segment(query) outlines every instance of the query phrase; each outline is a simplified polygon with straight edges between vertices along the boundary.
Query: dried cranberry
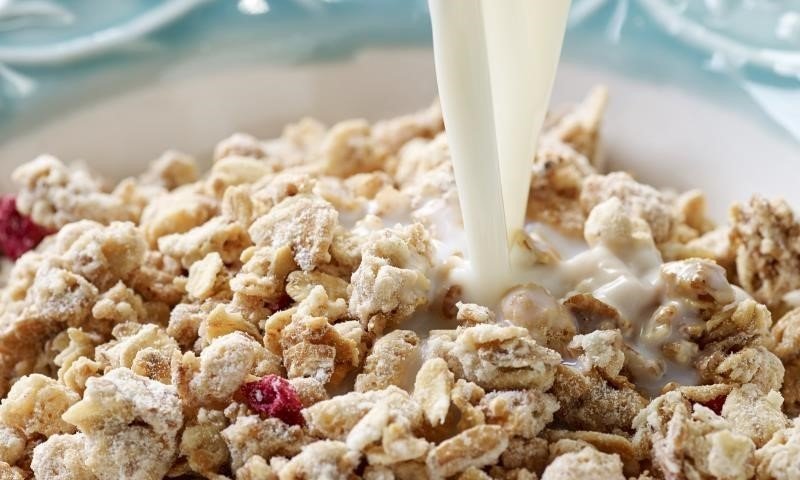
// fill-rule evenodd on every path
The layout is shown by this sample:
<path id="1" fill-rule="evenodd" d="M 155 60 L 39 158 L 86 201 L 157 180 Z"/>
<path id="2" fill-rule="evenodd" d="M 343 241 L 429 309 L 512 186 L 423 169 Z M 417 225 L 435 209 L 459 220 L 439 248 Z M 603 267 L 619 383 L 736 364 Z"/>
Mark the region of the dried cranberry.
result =
<path id="1" fill-rule="evenodd" d="M 303 406 L 297 393 L 289 382 L 284 378 L 274 375 L 268 375 L 257 381 L 246 383 L 241 387 L 240 391 L 250 409 L 273 418 L 277 418 L 290 425 L 304 425 L 304 419 L 301 413 Z"/>
<path id="2" fill-rule="evenodd" d="M 720 415 L 724 404 L 726 399 L 725 395 L 720 396 L 706 402 L 700 403 L 715 412 L 718 415 Z"/>
<path id="3" fill-rule="evenodd" d="M 0 196 L 0 249 L 4 255 L 15 260 L 28 251 L 38 245 L 41 240 L 52 232 L 45 228 L 34 223 L 30 218 L 19 213 L 16 207 L 16 198 L 12 195 Z"/>

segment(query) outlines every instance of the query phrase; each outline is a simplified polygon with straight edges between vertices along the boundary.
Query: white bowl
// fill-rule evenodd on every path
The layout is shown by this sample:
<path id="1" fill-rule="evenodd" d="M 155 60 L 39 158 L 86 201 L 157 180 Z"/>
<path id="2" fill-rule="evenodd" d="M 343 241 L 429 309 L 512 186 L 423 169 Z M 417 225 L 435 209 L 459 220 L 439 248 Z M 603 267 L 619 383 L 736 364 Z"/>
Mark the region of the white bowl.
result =
<path id="1" fill-rule="evenodd" d="M 370 49 L 346 60 L 298 65 L 253 64 L 194 75 L 177 72 L 114 96 L 105 97 L 28 130 L 0 145 L 3 175 L 0 190 L 12 189 L 7 177 L 12 167 L 41 153 L 51 153 L 66 161 L 81 159 L 107 177 L 118 178 L 139 173 L 147 162 L 169 147 L 184 150 L 206 160 L 215 143 L 237 130 L 263 137 L 278 136 L 283 125 L 307 114 L 329 123 L 352 117 L 377 119 L 407 112 L 427 105 L 435 94 L 432 54 L 428 48 Z M 723 106 L 698 94 L 610 71 L 564 61 L 560 67 L 552 103 L 578 101 L 592 86 L 601 82 L 610 88 L 611 100 L 604 127 L 605 149 L 611 168 L 629 170 L 643 180 L 659 186 L 680 189 L 699 188 L 707 192 L 712 215 L 722 221 L 731 202 L 745 200 L 754 193 L 785 196 L 794 206 L 800 206 L 800 190 L 796 186 L 798 166 L 798 146 L 758 117 L 750 117 L 737 108 Z M 181 67 L 190 74 L 196 64 Z"/>

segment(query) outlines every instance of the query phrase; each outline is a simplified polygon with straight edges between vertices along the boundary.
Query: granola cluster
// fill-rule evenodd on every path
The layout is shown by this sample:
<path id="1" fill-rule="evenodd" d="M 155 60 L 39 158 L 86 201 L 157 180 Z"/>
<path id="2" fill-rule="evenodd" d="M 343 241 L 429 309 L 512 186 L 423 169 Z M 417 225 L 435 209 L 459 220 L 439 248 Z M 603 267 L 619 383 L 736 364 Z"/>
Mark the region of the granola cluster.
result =
<path id="1" fill-rule="evenodd" d="M 374 124 L 355 119 L 327 127 L 309 118 L 288 126 L 279 138 L 265 141 L 237 133 L 216 146 L 210 171 L 202 176 L 193 157 L 168 150 L 139 177 L 124 179 L 112 189 L 86 169 L 45 155 L 18 168 L 12 176 L 20 191 L 3 205 L 12 206 L 14 232 L 53 232 L 9 267 L 0 295 L 0 479 L 84 480 L 194 478 L 250 480 L 295 479 L 621 480 L 799 479 L 800 471 L 800 223 L 784 201 L 755 198 L 732 209 L 730 226 L 716 227 L 707 217 L 701 192 L 672 193 L 643 184 L 627 173 L 605 171 L 597 142 L 607 93 L 598 87 L 580 105 L 549 115 L 533 165 L 528 217 L 530 228 L 519 235 L 511 257 L 533 273 L 493 305 L 470 304 L 454 270 L 465 261 L 458 199 L 439 107 Z M 577 256 L 561 243 L 582 244 Z"/>

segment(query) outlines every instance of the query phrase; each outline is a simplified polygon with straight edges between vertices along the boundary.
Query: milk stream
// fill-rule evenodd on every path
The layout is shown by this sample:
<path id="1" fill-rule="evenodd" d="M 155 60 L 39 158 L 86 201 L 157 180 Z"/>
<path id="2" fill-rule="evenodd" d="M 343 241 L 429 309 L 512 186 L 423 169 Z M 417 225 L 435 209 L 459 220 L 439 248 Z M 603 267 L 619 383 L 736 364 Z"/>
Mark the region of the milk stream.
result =
<path id="1" fill-rule="evenodd" d="M 470 269 L 464 285 L 492 286 L 464 293 L 479 300 L 488 300 L 501 294 L 510 275 L 508 244 L 498 159 L 488 62 L 480 0 L 431 0 L 429 4 L 432 24 L 436 70 L 440 99 L 452 158 L 467 241 Z"/>
<path id="2" fill-rule="evenodd" d="M 516 233 L 523 228 L 535 144 L 546 112 L 563 39 L 570 0 L 429 0 L 439 92 L 453 163 L 467 242 L 469 265 L 460 281 L 465 287 L 464 297 L 486 304 L 497 298 L 513 284 L 512 267 L 509 262 L 509 247 Z"/>
<path id="3" fill-rule="evenodd" d="M 535 153 L 538 137 L 546 114 L 562 46 L 570 2 L 566 0 L 483 0 L 481 5 L 484 21 L 496 133 L 506 224 L 509 241 L 523 227 L 530 184 L 530 164 Z"/>

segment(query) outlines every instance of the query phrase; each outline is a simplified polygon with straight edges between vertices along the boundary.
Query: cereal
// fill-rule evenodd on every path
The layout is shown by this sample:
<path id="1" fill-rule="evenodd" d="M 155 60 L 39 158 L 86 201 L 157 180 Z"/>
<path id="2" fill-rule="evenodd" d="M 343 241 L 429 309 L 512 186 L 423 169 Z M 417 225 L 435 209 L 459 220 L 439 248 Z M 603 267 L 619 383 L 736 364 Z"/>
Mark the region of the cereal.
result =
<path id="1" fill-rule="evenodd" d="M 0 199 L 1 248 L 17 261 L 3 263 L 0 301 L 0 479 L 115 479 L 208 478 L 214 480 L 370 479 L 543 480 L 590 478 L 642 480 L 794 479 L 800 443 L 800 253 L 798 223 L 786 202 L 757 197 L 733 208 L 729 225 L 711 223 L 702 191 L 664 192 L 623 172 L 605 172 L 599 133 L 608 92 L 598 87 L 580 105 L 548 115 L 533 162 L 525 229 L 511 237 L 510 257 L 520 281 L 487 303 L 475 304 L 463 275 L 469 267 L 455 177 L 439 102 L 416 113 L 383 121 L 347 120 L 328 127 L 308 117 L 286 127 L 278 139 L 264 140 L 238 132 L 216 145 L 211 170 L 203 174 L 192 156 L 167 150 L 140 175 L 108 186 L 86 169 L 43 155 L 11 174 L 20 191 Z"/>
<path id="2" fill-rule="evenodd" d="M 398 385 L 404 383 L 404 378 L 409 377 L 409 372 L 404 371 L 407 365 L 415 363 L 414 358 L 419 352 L 419 338 L 414 332 L 402 330 L 396 330 L 379 338 L 366 358 L 362 372 L 356 379 L 355 386 L 355 391 L 380 390 L 391 385 Z"/>
<path id="3" fill-rule="evenodd" d="M 800 242 L 800 226 L 795 219 L 792 210 L 784 200 L 769 201 L 761 197 L 755 196 L 745 205 L 737 204 L 731 208 L 731 219 L 733 226 L 730 234 L 732 247 L 736 253 L 736 272 L 742 287 L 759 301 L 771 306 L 779 306 L 783 294 L 800 287 Z"/>

